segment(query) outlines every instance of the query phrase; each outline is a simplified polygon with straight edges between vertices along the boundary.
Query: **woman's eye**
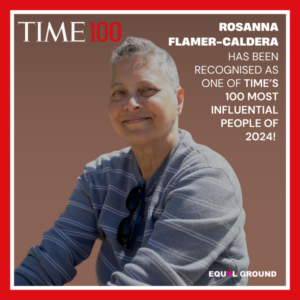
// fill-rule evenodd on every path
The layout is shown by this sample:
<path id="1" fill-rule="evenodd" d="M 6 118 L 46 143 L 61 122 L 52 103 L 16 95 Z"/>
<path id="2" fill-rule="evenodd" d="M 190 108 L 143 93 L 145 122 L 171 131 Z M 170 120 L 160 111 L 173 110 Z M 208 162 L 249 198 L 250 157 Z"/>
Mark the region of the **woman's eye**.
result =
<path id="1" fill-rule="evenodd" d="M 144 91 L 142 92 L 146 92 L 153 91 L 156 89 L 152 88 L 146 88 L 142 90 Z"/>
<path id="2" fill-rule="evenodd" d="M 126 94 L 122 91 L 117 91 L 112 95 L 121 95 Z"/>

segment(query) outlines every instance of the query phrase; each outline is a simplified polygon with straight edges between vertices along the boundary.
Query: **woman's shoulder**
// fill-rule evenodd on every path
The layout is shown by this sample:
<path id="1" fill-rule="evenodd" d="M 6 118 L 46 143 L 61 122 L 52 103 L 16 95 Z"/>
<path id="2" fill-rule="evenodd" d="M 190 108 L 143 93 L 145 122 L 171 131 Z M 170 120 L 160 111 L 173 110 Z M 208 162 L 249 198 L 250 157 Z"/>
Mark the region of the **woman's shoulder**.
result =
<path id="1" fill-rule="evenodd" d="M 202 144 L 197 143 L 192 137 L 192 136 L 188 131 L 182 130 L 184 133 L 183 137 L 177 151 L 177 159 L 181 160 L 183 167 L 188 168 L 192 167 L 195 168 L 227 168 L 230 166 L 228 162 L 221 154 L 207 146 Z"/>
<path id="2" fill-rule="evenodd" d="M 185 131 L 184 137 L 179 147 L 174 160 L 169 166 L 175 171 L 176 169 L 177 176 L 179 180 L 186 177 L 195 176 L 202 178 L 205 176 L 213 176 L 216 180 L 222 178 L 227 178 L 235 188 L 241 188 L 236 174 L 232 167 L 225 157 L 216 151 L 205 145 L 195 142 L 189 132 Z M 220 174 L 224 174 L 221 177 Z"/>
<path id="3" fill-rule="evenodd" d="M 133 157 L 133 153 L 131 147 L 129 147 L 116 151 L 111 151 L 113 152 L 103 154 L 94 160 L 90 162 L 85 165 L 85 170 L 88 171 L 96 170 L 105 168 L 109 167 L 114 168 L 124 168 L 128 163 L 132 161 Z"/>

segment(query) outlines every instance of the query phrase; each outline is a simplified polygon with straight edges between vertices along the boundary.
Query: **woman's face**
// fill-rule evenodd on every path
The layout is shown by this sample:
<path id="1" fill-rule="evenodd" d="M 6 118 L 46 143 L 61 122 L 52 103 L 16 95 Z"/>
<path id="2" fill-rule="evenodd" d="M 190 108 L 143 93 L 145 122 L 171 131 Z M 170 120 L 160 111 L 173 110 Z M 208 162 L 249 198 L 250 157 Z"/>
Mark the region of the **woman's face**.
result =
<path id="1" fill-rule="evenodd" d="M 136 55 L 131 57 L 122 59 L 116 63 L 112 73 L 112 79 L 111 94 L 109 104 L 109 115 L 113 126 L 119 135 L 127 140 L 132 144 L 144 145 L 158 141 L 161 138 L 166 138 L 168 134 L 177 129 L 177 116 L 179 111 L 181 111 L 183 103 L 183 90 L 179 87 L 176 91 L 163 74 L 159 63 L 153 56 L 148 57 Z"/>

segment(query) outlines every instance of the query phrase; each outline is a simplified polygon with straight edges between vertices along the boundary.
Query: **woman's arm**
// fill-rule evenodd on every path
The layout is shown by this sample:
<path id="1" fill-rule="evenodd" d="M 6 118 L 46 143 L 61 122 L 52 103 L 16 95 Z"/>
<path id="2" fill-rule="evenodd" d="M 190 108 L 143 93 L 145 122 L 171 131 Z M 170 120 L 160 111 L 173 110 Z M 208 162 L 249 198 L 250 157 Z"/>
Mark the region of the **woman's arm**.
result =
<path id="1" fill-rule="evenodd" d="M 193 285 L 203 276 L 209 276 L 204 274 L 207 270 L 237 237 L 244 222 L 244 213 L 237 201 L 236 197 L 241 191 L 237 191 L 226 175 L 221 169 L 209 168 L 196 169 L 188 169 L 176 184 L 174 190 L 169 194 L 168 201 L 160 218 L 155 224 L 153 233 L 144 247 L 140 248 L 131 263 L 126 264 L 123 272 L 116 272 L 112 274 L 111 281 L 107 284 L 125 286 L 147 285 L 188 286 Z M 237 267 L 232 263 L 233 269 Z"/>
<path id="2" fill-rule="evenodd" d="M 40 246 L 32 247 L 21 264 L 15 271 L 15 286 L 34 285 L 34 286 L 45 285 L 63 285 L 73 279 L 77 273 L 75 267 L 89 256 L 97 236 L 96 218 L 92 203 L 89 194 L 88 172 L 85 168 L 85 173 L 77 179 L 77 184 L 69 200 L 65 210 L 50 230 L 45 232 Z"/>

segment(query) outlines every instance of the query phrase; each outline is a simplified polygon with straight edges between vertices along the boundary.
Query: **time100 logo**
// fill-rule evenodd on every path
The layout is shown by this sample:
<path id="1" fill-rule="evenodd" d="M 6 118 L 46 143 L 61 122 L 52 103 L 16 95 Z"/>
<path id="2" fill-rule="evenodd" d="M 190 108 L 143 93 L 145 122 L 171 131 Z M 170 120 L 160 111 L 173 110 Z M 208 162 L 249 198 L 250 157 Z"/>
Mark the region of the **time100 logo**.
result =
<path id="1" fill-rule="evenodd" d="M 85 22 L 68 22 L 66 27 L 64 22 L 62 22 L 58 31 L 57 32 L 58 27 L 55 26 L 56 30 L 53 29 L 51 22 L 47 22 L 47 27 L 45 32 L 45 24 L 42 22 L 18 22 L 18 28 L 24 26 L 24 38 L 23 42 L 30 42 L 29 33 L 31 33 L 30 37 L 32 38 L 32 34 L 33 36 L 36 29 L 36 38 L 35 42 L 49 42 L 49 38 L 51 35 L 55 43 L 57 42 L 60 35 L 63 38 L 59 41 L 66 42 L 86 42 L 84 34 L 84 28 L 81 26 L 85 26 Z M 94 21 L 90 23 L 91 29 L 91 38 L 90 42 L 97 42 L 95 41 L 104 42 L 108 40 L 108 39 L 113 42 L 118 42 L 121 38 L 121 25 L 117 22 L 113 22 L 109 25 L 105 22 L 98 22 L 97 25 Z M 66 28 L 71 30 L 68 35 Z"/>

